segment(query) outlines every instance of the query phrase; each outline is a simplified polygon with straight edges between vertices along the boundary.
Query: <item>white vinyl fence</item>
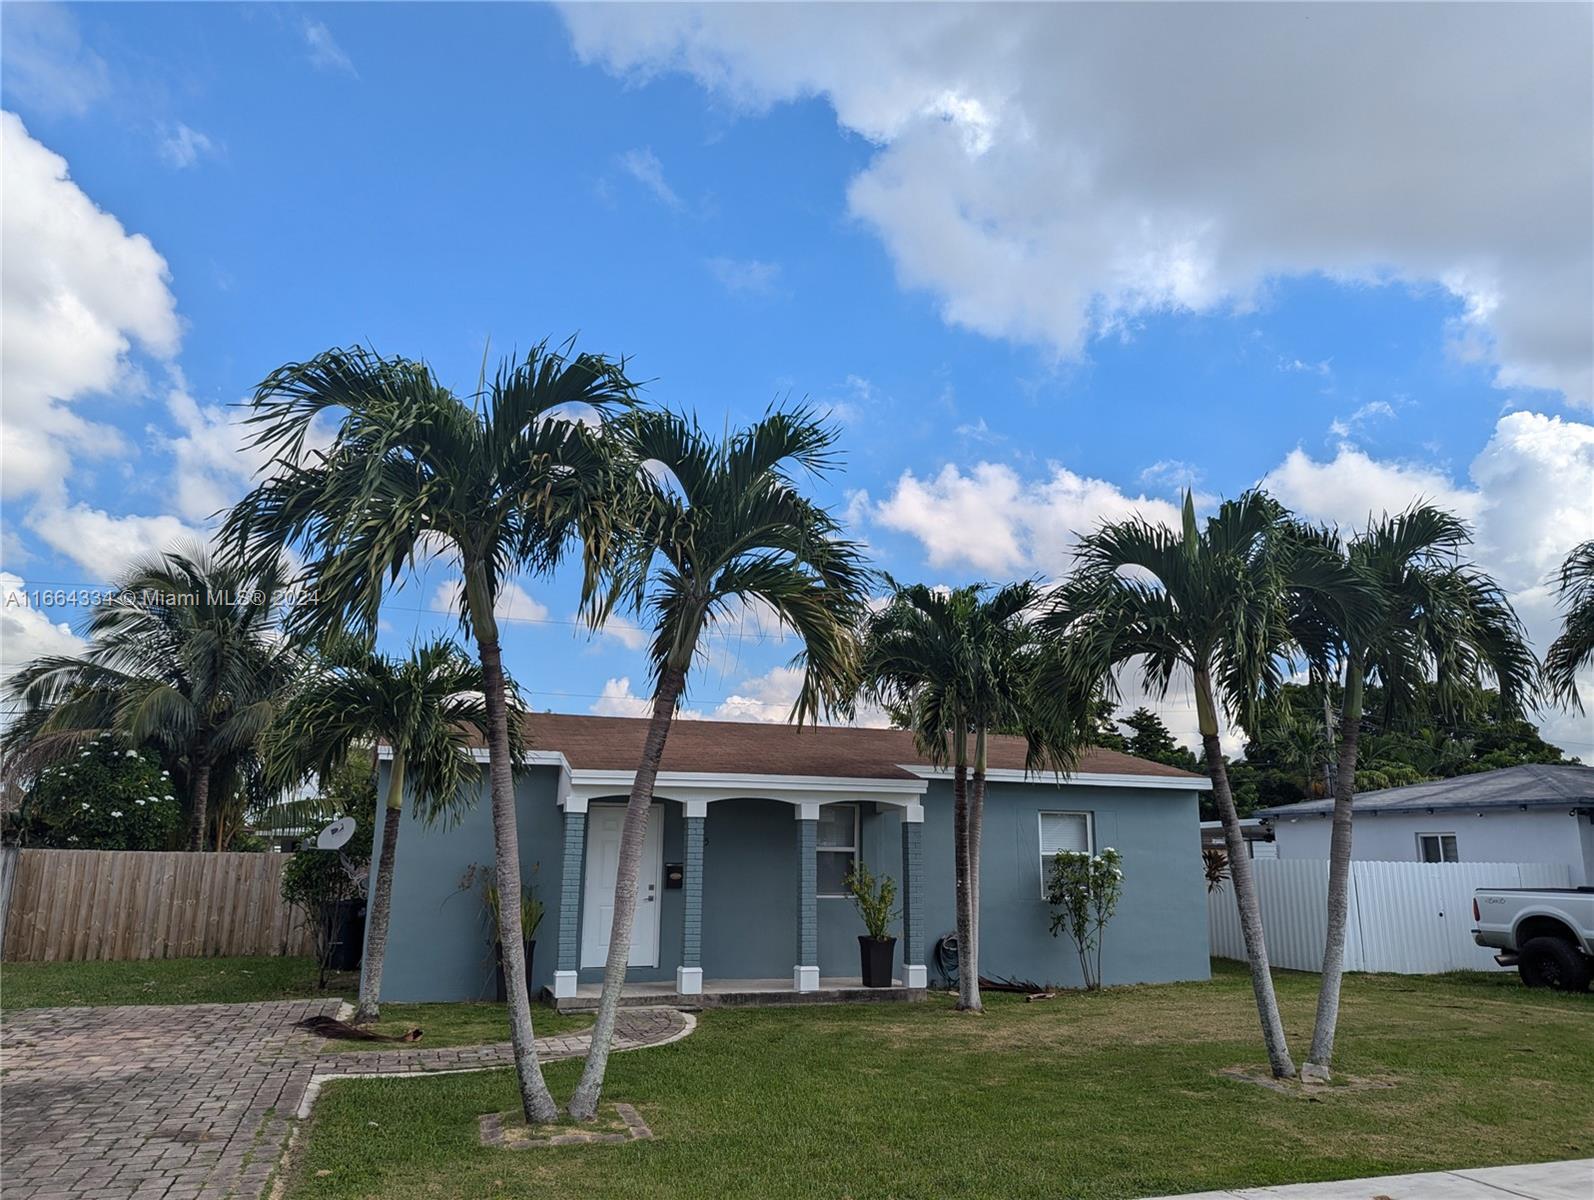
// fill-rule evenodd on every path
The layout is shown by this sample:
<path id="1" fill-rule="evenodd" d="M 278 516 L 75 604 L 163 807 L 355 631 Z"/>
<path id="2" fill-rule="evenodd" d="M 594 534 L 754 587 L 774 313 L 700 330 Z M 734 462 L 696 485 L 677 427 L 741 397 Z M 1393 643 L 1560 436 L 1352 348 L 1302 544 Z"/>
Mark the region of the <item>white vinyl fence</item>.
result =
<path id="1" fill-rule="evenodd" d="M 1570 868 L 1562 864 L 1365 862 L 1351 864 L 1345 968 L 1350 971 L 1428 974 L 1462 969 L 1497 970 L 1493 950 L 1477 946 L 1472 939 L 1472 892 L 1479 887 L 1570 887 Z M 1327 859 L 1252 860 L 1270 962 L 1279 968 L 1320 971 L 1326 933 Z M 1207 896 L 1211 953 L 1216 957 L 1244 960 L 1245 952 L 1231 883 L 1226 882 Z"/>

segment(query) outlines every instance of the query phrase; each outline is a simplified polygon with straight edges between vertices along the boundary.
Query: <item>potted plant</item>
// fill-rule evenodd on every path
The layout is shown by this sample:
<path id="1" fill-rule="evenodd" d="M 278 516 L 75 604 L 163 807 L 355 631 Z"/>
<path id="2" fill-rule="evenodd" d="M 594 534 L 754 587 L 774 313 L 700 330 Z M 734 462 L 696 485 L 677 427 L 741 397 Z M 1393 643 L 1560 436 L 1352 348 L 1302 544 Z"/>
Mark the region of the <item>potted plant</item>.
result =
<path id="1" fill-rule="evenodd" d="M 536 933 L 546 910 L 532 885 L 523 885 L 520 908 L 520 920 L 523 943 L 527 991 L 530 996 L 532 969 Z M 503 969 L 502 945 L 495 935 L 499 927 L 499 890 L 491 875 L 484 871 L 482 886 L 485 918 L 493 938 L 496 998 L 500 1003 L 507 1000 L 507 987 Z"/>
<path id="2" fill-rule="evenodd" d="M 889 934 L 890 925 L 901 913 L 894 907 L 897 884 L 888 874 L 877 877 L 860 861 L 846 877 L 845 887 L 867 930 L 866 934 L 859 936 L 862 982 L 865 987 L 890 987 L 893 983 L 892 971 L 896 938 Z"/>

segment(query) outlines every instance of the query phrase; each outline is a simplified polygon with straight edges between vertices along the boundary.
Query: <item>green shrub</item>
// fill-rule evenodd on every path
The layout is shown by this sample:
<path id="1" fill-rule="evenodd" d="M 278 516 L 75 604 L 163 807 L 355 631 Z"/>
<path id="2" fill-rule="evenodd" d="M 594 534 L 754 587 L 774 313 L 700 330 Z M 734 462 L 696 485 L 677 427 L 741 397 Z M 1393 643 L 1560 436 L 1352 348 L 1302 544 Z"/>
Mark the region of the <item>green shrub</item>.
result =
<path id="1" fill-rule="evenodd" d="M 1100 989 L 1102 946 L 1105 926 L 1114 913 L 1122 890 L 1121 855 L 1109 846 L 1097 854 L 1073 851 L 1060 852 L 1055 856 L 1047 886 L 1049 903 L 1055 910 L 1051 919 L 1051 931 L 1054 937 L 1065 931 L 1075 943 L 1086 989 Z"/>
<path id="2" fill-rule="evenodd" d="M 530 942 L 534 939 L 545 914 L 545 906 L 538 896 L 534 885 L 523 884 L 520 917 L 523 941 Z M 489 868 L 482 867 L 482 894 L 484 913 L 491 939 L 497 943 L 500 916 L 499 891 Z"/>
<path id="3" fill-rule="evenodd" d="M 169 776 L 152 753 L 129 748 L 109 735 L 102 735 L 66 760 L 41 772 L 23 805 L 23 823 L 31 844 L 54 848 L 116 850 L 164 850 L 180 838 L 184 815 Z"/>
<path id="4" fill-rule="evenodd" d="M 845 887 L 866 928 L 867 934 L 872 940 L 883 941 L 889 937 L 891 924 L 901 914 L 894 906 L 897 886 L 895 880 L 889 875 L 874 876 L 866 864 L 859 861 L 845 879 Z"/>
<path id="5" fill-rule="evenodd" d="M 284 900 L 311 913 L 317 912 L 322 905 L 355 898 L 363 894 L 372 854 L 375 818 L 374 789 L 369 796 L 370 803 L 348 814 L 355 819 L 355 830 L 349 841 L 339 850 L 316 849 L 311 838 L 307 847 L 296 852 L 282 873 L 281 893 Z"/>
<path id="6" fill-rule="evenodd" d="M 355 830 L 349 841 L 339 850 L 318 849 L 313 844 L 296 852 L 283 871 L 280 887 L 284 901 L 300 909 L 309 921 L 315 936 L 315 957 L 319 967 L 318 986 L 325 986 L 335 929 L 332 906 L 342 901 L 357 899 L 365 894 L 373 847 L 375 808 L 373 788 L 366 805 L 354 813 Z"/>

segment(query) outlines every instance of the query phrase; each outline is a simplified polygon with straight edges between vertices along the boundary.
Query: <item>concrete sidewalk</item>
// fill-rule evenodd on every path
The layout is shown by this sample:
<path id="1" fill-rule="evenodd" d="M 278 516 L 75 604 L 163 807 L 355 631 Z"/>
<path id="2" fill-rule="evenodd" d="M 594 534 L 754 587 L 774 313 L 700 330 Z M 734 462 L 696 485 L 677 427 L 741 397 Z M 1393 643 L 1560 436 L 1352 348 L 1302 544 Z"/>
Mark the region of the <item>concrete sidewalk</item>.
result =
<path id="1" fill-rule="evenodd" d="M 1214 1191 L 1157 1199 L 1162 1200 L 1511 1200 L 1590 1200 L 1594 1195 L 1594 1159 L 1391 1176 L 1342 1181 Z"/>

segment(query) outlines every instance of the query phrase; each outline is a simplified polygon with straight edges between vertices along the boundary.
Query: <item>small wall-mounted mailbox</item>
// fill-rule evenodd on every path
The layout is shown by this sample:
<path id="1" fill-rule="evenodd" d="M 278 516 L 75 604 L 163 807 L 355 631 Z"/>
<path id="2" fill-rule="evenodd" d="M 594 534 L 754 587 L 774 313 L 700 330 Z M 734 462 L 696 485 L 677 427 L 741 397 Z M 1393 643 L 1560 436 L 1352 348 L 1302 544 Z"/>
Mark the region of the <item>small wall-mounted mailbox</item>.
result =
<path id="1" fill-rule="evenodd" d="M 667 890 L 679 889 L 683 886 L 684 878 L 684 863 L 666 863 L 664 870 L 664 885 Z"/>

